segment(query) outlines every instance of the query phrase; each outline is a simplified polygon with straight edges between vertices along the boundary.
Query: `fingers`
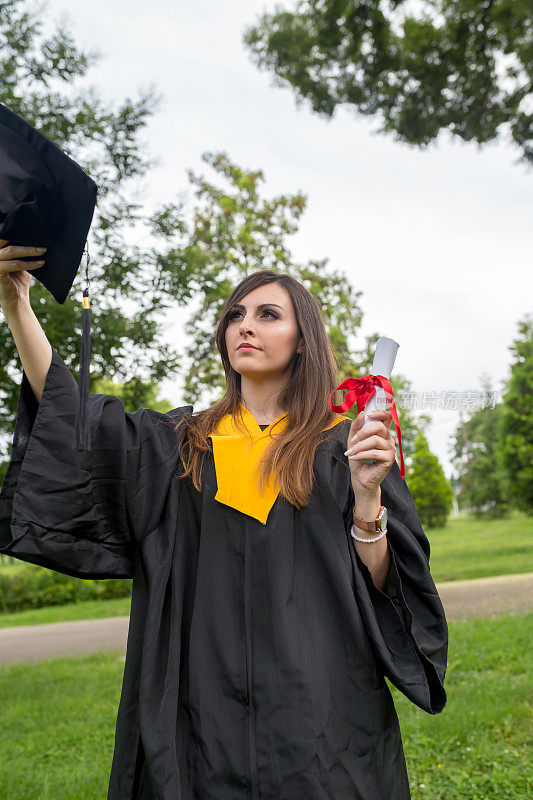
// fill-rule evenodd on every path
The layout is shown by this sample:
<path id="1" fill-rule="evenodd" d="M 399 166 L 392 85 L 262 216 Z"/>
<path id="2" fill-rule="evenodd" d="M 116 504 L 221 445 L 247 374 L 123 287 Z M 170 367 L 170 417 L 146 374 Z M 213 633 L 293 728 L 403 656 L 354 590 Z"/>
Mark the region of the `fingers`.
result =
<path id="1" fill-rule="evenodd" d="M 387 439 L 377 434 L 375 434 L 353 444 L 345 453 L 348 457 L 354 454 L 362 452 L 368 453 L 370 448 L 374 448 L 374 450 L 391 450 L 396 453 L 396 447 L 391 437 L 387 438 Z"/>
<path id="2" fill-rule="evenodd" d="M 377 422 L 373 423 L 370 423 L 361 428 L 361 427 L 351 430 L 348 438 L 347 445 L 349 447 L 357 441 L 358 442 L 365 440 L 374 435 L 377 435 L 386 440 L 392 440 L 391 434 L 388 428 L 381 422 Z"/>
<path id="3" fill-rule="evenodd" d="M 390 428 L 393 422 L 393 418 L 391 412 L 386 409 L 377 409 L 369 413 L 370 418 L 374 420 L 378 420 L 383 422 L 387 428 Z"/>
<path id="4" fill-rule="evenodd" d="M 375 410 L 368 413 L 367 418 L 369 421 L 364 425 L 364 429 L 375 422 L 382 422 L 387 428 L 391 427 L 393 420 L 391 412 L 387 410 Z M 352 422 L 351 428 L 351 432 L 355 431 L 362 427 L 365 421 L 364 417 L 365 413 L 363 409 L 359 414 Z"/>
<path id="5" fill-rule="evenodd" d="M 44 258 L 36 260 L 35 258 L 31 261 L 20 260 L 26 256 L 34 257 L 38 255 L 42 255 L 46 252 L 47 248 L 41 247 L 16 246 L 7 244 L 6 240 L 0 239 L 0 274 L 4 274 L 12 272 L 35 269 L 42 266 L 45 262 Z"/>
<path id="6" fill-rule="evenodd" d="M 373 449 L 371 450 L 365 450 L 348 456 L 349 461 L 355 461 L 367 459 L 383 463 L 392 463 L 394 460 L 394 451 L 388 449 L 384 450 L 380 449 Z"/>
<path id="7" fill-rule="evenodd" d="M 6 261 L 0 260 L 0 274 L 5 274 L 7 273 L 35 269 L 44 265 L 45 261 L 44 259 L 40 260 L 35 260 L 30 262 L 22 261 Z"/>
<path id="8" fill-rule="evenodd" d="M 16 260 L 25 257 L 34 257 L 45 253 L 47 249 L 46 247 L 35 247 L 23 246 L 9 245 L 6 240 L 0 239 L 0 260 Z"/>

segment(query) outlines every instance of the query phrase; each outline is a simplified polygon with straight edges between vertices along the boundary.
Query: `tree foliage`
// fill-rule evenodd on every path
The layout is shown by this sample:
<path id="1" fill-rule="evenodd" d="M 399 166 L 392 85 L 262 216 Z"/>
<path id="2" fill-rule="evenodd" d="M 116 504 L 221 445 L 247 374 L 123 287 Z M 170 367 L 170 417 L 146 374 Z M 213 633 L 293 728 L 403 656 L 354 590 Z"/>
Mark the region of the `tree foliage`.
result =
<path id="1" fill-rule="evenodd" d="M 473 141 L 482 145 L 497 138 L 506 137 L 519 149 L 521 162 L 533 163 L 531 92 L 533 77 L 532 27 L 533 21 L 531 0 L 420 0 L 414 11 L 408 0 L 299 0 L 294 11 L 279 9 L 262 15 L 257 23 L 245 31 L 244 40 L 256 65 L 273 73 L 277 85 L 288 85 L 295 91 L 297 102 L 308 101 L 314 112 L 330 118 L 338 105 L 347 104 L 363 116 L 376 117 L 380 120 L 379 132 L 395 134 L 397 140 L 421 147 L 428 145 L 444 130 L 467 142 Z"/>
<path id="2" fill-rule="evenodd" d="M 513 358 L 510 368 L 510 375 L 502 396 L 502 413 L 500 443 L 503 465 L 506 475 L 507 491 L 515 506 L 529 515 L 533 514 L 533 314 L 528 314 L 518 322 L 518 334 L 511 347 Z"/>
<path id="3" fill-rule="evenodd" d="M 138 99 L 127 98 L 114 105 L 105 105 L 95 89 L 79 90 L 75 84 L 99 58 L 99 53 L 80 50 L 66 29 L 60 25 L 48 38 L 43 35 L 43 7 L 32 8 L 22 0 L 0 1 L 0 101 L 30 122 L 80 164 L 98 184 L 98 201 L 89 238 L 92 357 L 91 392 L 100 378 L 119 375 L 124 385 L 124 396 L 129 408 L 137 409 L 151 396 L 150 383 L 160 381 L 178 367 L 179 359 L 174 350 L 160 341 L 162 326 L 156 315 L 174 299 L 152 291 L 153 276 L 147 266 L 146 251 L 126 243 L 126 234 L 133 224 L 142 221 L 138 204 L 130 201 L 129 180 L 144 176 L 153 162 L 144 156 L 146 148 L 138 137 L 159 101 L 151 88 L 141 93 Z M 81 335 L 81 299 L 85 281 L 83 261 L 67 301 L 60 307 L 38 281 L 33 281 L 30 291 L 30 302 L 50 341 L 74 373 L 78 372 Z M 0 430 L 5 431 L 12 427 L 17 403 L 20 363 L 8 325 L 0 325 Z M 132 314 L 126 314 L 125 297 L 137 310 Z"/>
<path id="4" fill-rule="evenodd" d="M 452 460 L 458 472 L 459 491 L 457 499 L 460 507 L 479 517 L 485 516 L 495 518 L 507 516 L 509 509 L 505 472 L 502 461 L 501 440 L 501 429 L 503 406 L 502 402 L 494 405 L 485 405 L 474 411 L 468 419 L 458 426 L 454 435 Z M 482 397 L 489 397 L 492 392 L 490 382 L 484 379 Z"/>
<path id="5" fill-rule="evenodd" d="M 406 480 L 423 526 L 432 527 L 443 527 L 452 508 L 453 498 L 453 490 L 445 475 L 436 455 L 431 452 L 426 438 L 423 432 L 419 431 L 415 439 L 411 463 L 406 475 Z"/>

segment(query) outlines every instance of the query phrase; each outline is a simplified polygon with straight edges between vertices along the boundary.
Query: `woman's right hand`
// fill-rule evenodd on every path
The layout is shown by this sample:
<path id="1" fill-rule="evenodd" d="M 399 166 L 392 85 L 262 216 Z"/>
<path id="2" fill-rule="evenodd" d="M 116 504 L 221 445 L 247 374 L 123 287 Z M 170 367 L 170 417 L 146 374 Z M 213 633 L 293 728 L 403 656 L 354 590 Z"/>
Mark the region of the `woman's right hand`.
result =
<path id="1" fill-rule="evenodd" d="M 40 267 L 45 263 L 44 254 L 47 248 L 41 248 L 22 246 L 10 246 L 7 240 L 0 239 L 0 304 L 5 312 L 15 309 L 23 303 L 29 301 L 29 290 L 31 283 L 31 274 L 28 270 Z M 33 257 L 39 256 L 40 260 L 31 262 L 20 261 L 22 257 Z"/>

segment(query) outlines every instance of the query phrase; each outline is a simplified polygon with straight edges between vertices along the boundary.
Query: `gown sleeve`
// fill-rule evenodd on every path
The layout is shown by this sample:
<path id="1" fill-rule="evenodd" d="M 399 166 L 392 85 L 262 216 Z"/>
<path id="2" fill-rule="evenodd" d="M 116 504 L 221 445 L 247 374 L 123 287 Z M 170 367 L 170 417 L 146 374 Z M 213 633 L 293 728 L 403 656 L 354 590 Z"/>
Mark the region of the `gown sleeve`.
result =
<path id="1" fill-rule="evenodd" d="M 22 377 L 10 460 L 0 494 L 0 552 L 71 576 L 89 579 L 133 577 L 135 550 L 140 541 L 157 527 L 177 460 L 178 435 L 173 429 L 181 415 L 193 409 L 187 405 L 164 414 L 148 409 L 127 413 L 119 397 L 89 393 L 89 410 L 92 447 L 87 453 L 76 451 L 75 420 L 78 383 L 54 348 L 40 403 L 36 398 L 24 371 Z"/>
<path id="2" fill-rule="evenodd" d="M 384 675 L 409 699 L 420 708 L 431 714 L 440 713 L 444 708 L 447 700 L 444 684 L 447 663 L 448 629 L 444 609 L 431 575 L 429 566 L 430 544 L 423 530 L 413 499 L 405 482 L 400 476 L 398 465 L 395 461 L 381 485 L 381 502 L 388 510 L 387 537 L 391 566 L 387 583 L 383 591 L 375 586 L 370 570 L 360 557 L 350 532 L 355 499 L 349 473 L 349 467 L 337 461 L 337 489 L 343 493 L 343 508 L 345 527 L 349 538 L 354 590 L 372 648 Z M 348 474 L 346 492 L 346 473 L 343 478 L 344 488 L 339 490 L 339 466 L 344 467 Z"/>

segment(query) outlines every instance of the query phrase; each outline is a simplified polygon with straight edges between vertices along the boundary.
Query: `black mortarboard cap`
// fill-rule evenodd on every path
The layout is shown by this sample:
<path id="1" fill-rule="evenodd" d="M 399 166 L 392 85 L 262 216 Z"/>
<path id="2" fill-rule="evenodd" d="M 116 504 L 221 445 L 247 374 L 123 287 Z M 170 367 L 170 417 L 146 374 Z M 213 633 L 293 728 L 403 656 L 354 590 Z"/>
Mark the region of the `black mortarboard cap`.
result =
<path id="1" fill-rule="evenodd" d="M 11 110 L 0 103 L 0 238 L 14 245 L 47 247 L 44 266 L 31 270 L 31 274 L 47 288 L 58 303 L 63 304 L 71 288 L 82 258 L 96 203 L 97 186 L 81 167 L 54 143 Z M 87 252 L 87 284 L 83 293 L 82 334 L 75 433 L 78 451 L 91 449 L 88 412 L 90 351 L 90 328 L 88 258 Z"/>

